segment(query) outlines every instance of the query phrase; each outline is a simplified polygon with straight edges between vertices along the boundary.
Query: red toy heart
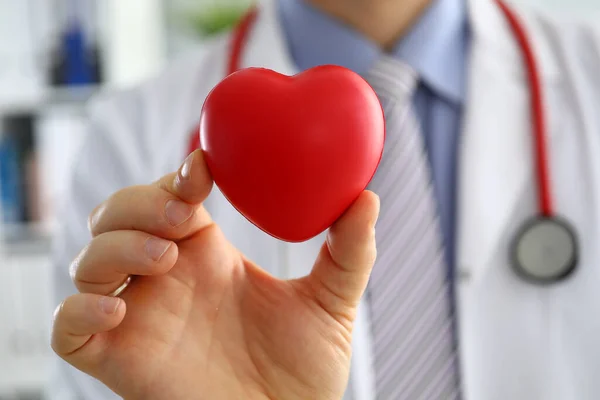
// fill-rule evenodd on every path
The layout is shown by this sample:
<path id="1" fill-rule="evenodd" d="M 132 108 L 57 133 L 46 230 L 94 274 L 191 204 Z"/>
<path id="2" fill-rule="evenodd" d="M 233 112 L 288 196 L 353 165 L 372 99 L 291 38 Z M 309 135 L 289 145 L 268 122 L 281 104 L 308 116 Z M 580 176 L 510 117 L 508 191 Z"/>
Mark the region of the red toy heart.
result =
<path id="1" fill-rule="evenodd" d="M 200 125 L 200 144 L 213 179 L 223 194 L 237 210 L 260 229 L 279 239 L 291 242 L 305 241 L 321 233 L 334 223 L 366 187 L 377 169 L 383 152 L 385 124 L 382 108 L 375 93 L 365 80 L 350 70 L 336 66 L 320 66 L 291 77 L 266 69 L 254 68 L 243 69 L 228 76 L 211 91 L 203 106 Z"/>

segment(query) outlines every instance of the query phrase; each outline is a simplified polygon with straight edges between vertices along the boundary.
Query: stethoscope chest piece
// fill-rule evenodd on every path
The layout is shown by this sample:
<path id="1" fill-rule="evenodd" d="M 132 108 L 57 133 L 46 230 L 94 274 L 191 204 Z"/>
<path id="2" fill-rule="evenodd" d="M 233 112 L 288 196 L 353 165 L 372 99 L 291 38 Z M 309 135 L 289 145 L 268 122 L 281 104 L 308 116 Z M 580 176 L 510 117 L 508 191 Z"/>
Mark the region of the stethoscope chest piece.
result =
<path id="1" fill-rule="evenodd" d="M 515 238 L 512 250 L 512 263 L 516 272 L 525 279 L 539 284 L 556 282 L 567 278 L 576 270 L 578 259 L 578 244 L 574 229 L 565 220 L 555 217 L 535 217 L 526 223 Z"/>

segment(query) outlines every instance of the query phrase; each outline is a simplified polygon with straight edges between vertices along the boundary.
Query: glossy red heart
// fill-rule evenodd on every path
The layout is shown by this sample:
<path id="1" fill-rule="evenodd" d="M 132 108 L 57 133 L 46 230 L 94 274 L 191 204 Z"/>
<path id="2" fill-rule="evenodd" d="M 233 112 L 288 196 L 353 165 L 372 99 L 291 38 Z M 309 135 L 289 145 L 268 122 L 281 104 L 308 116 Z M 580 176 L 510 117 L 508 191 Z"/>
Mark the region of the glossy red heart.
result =
<path id="1" fill-rule="evenodd" d="M 283 75 L 267 69 L 255 68 L 244 69 L 228 76 L 211 91 L 203 106 L 200 125 L 200 143 L 209 169 L 217 186 L 234 207 L 251 222 L 264 231 L 279 239 L 292 242 L 306 241 L 324 231 L 336 221 L 368 185 L 378 166 L 383 151 L 385 124 L 382 108 L 376 94 L 364 79 L 350 70 L 336 66 L 320 66 L 294 76 Z"/>

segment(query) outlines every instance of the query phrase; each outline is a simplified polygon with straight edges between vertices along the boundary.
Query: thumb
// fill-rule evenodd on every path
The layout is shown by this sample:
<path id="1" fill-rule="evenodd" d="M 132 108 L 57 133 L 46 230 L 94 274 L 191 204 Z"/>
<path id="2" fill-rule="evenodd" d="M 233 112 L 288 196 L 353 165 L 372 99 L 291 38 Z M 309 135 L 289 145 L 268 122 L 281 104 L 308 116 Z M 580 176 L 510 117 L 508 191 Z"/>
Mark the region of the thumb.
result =
<path id="1" fill-rule="evenodd" d="M 375 225 L 379 212 L 379 197 L 372 192 L 364 191 L 354 203 L 330 229 L 326 241 L 321 250 L 314 267 L 309 277 L 318 303 L 330 314 L 342 322 L 353 322 L 355 311 L 366 288 L 372 268 L 376 258 Z"/>

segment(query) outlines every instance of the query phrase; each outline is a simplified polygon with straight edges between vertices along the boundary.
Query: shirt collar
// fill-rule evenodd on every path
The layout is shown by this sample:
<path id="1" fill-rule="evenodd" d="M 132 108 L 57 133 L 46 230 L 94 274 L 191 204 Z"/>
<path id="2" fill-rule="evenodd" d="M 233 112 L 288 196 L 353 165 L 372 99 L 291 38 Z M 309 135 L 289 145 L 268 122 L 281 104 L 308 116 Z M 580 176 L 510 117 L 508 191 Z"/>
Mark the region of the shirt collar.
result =
<path id="1" fill-rule="evenodd" d="M 456 103 L 464 103 L 466 66 L 468 43 L 468 24 L 465 0 L 435 0 L 413 27 L 394 48 L 393 55 L 406 62 L 417 71 L 422 81 L 436 94 Z M 341 65 L 360 74 L 365 73 L 381 54 L 378 46 L 341 22 L 321 12 L 303 0 L 279 0 L 279 9 L 285 34 L 291 55 L 298 67 L 302 70 L 325 64 Z"/>

